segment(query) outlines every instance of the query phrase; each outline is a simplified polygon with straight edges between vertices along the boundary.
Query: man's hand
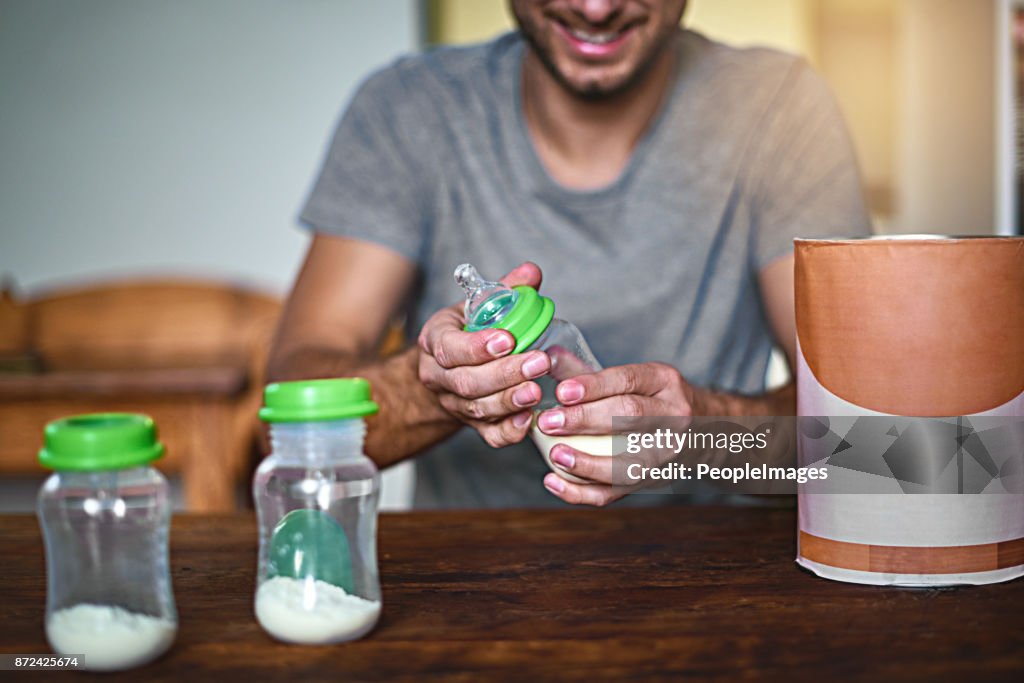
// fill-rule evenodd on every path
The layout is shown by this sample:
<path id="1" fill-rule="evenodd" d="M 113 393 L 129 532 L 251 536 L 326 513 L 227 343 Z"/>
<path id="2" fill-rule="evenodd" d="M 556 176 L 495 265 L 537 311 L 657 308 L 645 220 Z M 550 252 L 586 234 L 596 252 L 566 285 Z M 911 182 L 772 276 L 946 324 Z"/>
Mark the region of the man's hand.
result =
<path id="1" fill-rule="evenodd" d="M 531 409 L 541 400 L 541 388 L 532 380 L 546 374 L 550 368 L 550 360 L 545 352 L 537 351 L 509 356 L 515 345 L 514 337 L 505 330 L 483 330 L 471 333 L 464 331 L 463 306 L 462 302 L 435 313 L 424 326 L 418 340 L 420 350 L 418 370 L 420 381 L 437 395 L 441 406 L 456 418 L 476 429 L 490 446 L 500 447 L 519 442 L 526 436 L 532 417 Z M 501 280 L 508 286 L 525 285 L 540 287 L 541 270 L 533 263 L 523 263 Z"/>
<path id="2" fill-rule="evenodd" d="M 552 436 L 597 435 L 612 434 L 612 417 L 677 416 L 687 417 L 695 414 L 694 404 L 698 394 L 674 367 L 660 363 L 653 362 L 612 367 L 592 374 L 582 375 L 560 382 L 555 395 L 563 406 L 542 412 L 537 422 L 542 431 Z M 613 486 L 613 457 L 591 455 L 559 443 L 550 452 L 551 459 L 560 468 L 593 484 L 579 484 L 567 481 L 554 473 L 545 476 L 544 486 L 556 496 L 569 503 L 603 506 L 625 496 L 639 486 Z"/>
<path id="3" fill-rule="evenodd" d="M 694 409 L 697 393 L 674 367 L 661 363 L 652 362 L 612 367 L 596 373 L 581 375 L 561 382 L 556 389 L 556 397 L 563 406 L 542 412 L 537 421 L 542 431 L 552 436 L 591 435 L 603 435 L 612 433 L 612 417 L 677 416 L 687 417 L 698 413 Z"/>

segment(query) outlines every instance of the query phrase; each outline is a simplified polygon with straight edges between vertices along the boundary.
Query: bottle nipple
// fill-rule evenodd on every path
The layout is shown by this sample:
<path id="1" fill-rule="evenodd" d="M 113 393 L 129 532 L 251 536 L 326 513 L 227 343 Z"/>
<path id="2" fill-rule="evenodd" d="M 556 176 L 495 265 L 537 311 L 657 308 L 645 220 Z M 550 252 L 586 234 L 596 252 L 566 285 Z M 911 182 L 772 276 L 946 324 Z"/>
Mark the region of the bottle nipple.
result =
<path id="1" fill-rule="evenodd" d="M 455 280 L 462 288 L 466 296 L 464 313 L 467 328 L 470 332 L 495 326 L 506 316 L 518 299 L 518 293 L 499 282 L 484 280 L 473 265 L 466 263 L 456 267 L 454 274 Z"/>

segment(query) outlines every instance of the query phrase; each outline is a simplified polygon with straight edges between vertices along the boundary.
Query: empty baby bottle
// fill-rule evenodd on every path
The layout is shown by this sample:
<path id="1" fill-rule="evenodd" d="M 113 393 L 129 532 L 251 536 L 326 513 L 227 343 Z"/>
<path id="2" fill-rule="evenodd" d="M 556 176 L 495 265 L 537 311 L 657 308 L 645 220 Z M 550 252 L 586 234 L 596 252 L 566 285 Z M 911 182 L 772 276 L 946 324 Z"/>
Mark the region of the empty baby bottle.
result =
<path id="1" fill-rule="evenodd" d="M 41 487 L 38 499 L 38 514 L 45 541 L 47 568 L 46 634 L 51 646 L 60 655 L 82 655 L 81 667 L 104 672 L 141 666 L 163 654 L 172 645 L 178 627 L 169 571 L 168 540 L 171 510 L 167 482 L 150 464 L 163 455 L 164 447 L 158 440 L 153 420 L 141 414 L 105 413 L 75 416 L 52 422 L 46 426 L 40 464 L 55 471 Z"/>
<path id="2" fill-rule="evenodd" d="M 284 382 L 266 386 L 260 418 L 269 423 L 272 452 L 258 467 L 253 484 L 260 534 L 255 613 L 263 629 L 279 640 L 300 644 L 323 644 L 359 639 L 375 626 L 382 606 L 376 555 L 376 535 L 379 475 L 375 464 L 362 453 L 366 427 L 362 418 L 377 412 L 367 380 L 355 378 Z"/>
<path id="3" fill-rule="evenodd" d="M 464 314 L 466 330 L 471 332 L 489 328 L 504 329 L 511 333 L 516 343 L 513 353 L 523 353 L 534 350 L 545 351 L 551 360 L 549 374 L 536 380 L 542 391 L 542 399 L 535 409 L 531 437 L 549 467 L 563 478 L 580 483 L 587 482 L 555 467 L 549 457 L 551 448 L 557 443 L 565 443 L 581 451 L 595 455 L 612 455 L 612 440 L 610 436 L 553 436 L 546 434 L 538 427 L 536 419 L 540 412 L 559 405 L 554 392 L 558 383 L 578 375 L 596 372 L 602 369 L 578 328 L 570 322 L 554 317 L 555 304 L 552 300 L 539 294 L 533 287 L 525 286 L 508 287 L 501 283 L 483 280 L 472 264 L 462 264 L 454 271 L 455 279 L 466 294 Z"/>

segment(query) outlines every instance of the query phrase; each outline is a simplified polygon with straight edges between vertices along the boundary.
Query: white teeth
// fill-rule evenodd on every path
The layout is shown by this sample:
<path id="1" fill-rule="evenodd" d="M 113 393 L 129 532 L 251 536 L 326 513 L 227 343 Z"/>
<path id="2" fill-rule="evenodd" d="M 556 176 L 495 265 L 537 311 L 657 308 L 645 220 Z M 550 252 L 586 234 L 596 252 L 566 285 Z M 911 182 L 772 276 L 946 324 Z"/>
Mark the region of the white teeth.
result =
<path id="1" fill-rule="evenodd" d="M 617 39 L 622 34 L 618 32 L 591 33 L 577 29 L 570 29 L 571 35 L 575 38 L 582 41 L 600 45 L 609 43 Z"/>

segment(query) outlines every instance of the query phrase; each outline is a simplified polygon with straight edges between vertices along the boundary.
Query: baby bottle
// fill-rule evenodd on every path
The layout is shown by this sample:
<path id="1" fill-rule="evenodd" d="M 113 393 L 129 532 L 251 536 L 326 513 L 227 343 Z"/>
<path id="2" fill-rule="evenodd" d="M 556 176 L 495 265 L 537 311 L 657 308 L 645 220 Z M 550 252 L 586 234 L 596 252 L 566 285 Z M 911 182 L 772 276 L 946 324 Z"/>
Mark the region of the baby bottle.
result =
<path id="1" fill-rule="evenodd" d="M 564 443 L 578 450 L 594 455 L 612 455 L 612 440 L 610 436 L 549 436 L 537 426 L 537 416 L 543 411 L 558 405 L 555 390 L 558 383 L 578 375 L 597 372 L 602 369 L 578 328 L 570 322 L 554 317 L 555 302 L 528 286 L 507 287 L 501 283 L 483 280 L 472 264 L 461 264 L 454 272 L 455 279 L 466 294 L 464 314 L 466 331 L 472 332 L 490 328 L 503 329 L 511 333 L 516 343 L 512 353 L 523 353 L 534 350 L 545 351 L 550 359 L 550 373 L 536 380 L 542 391 L 542 399 L 534 410 L 531 438 L 550 468 L 563 478 L 578 483 L 587 482 L 555 467 L 548 456 L 555 443 Z"/>
<path id="2" fill-rule="evenodd" d="M 274 638 L 296 644 L 326 644 L 361 638 L 375 626 L 382 608 L 376 553 L 376 535 L 379 476 L 376 466 L 362 451 L 366 428 L 363 417 L 377 413 L 378 405 L 371 400 L 370 384 L 362 378 L 284 382 L 266 386 L 260 418 L 269 423 L 272 452 L 258 467 L 253 484 L 260 534 L 255 612 L 260 625 Z"/>
<path id="3" fill-rule="evenodd" d="M 114 671 L 140 666 L 162 655 L 172 644 L 178 627 L 169 571 L 168 541 L 171 510 L 166 479 L 149 465 L 164 454 L 164 446 L 158 441 L 153 420 L 141 414 L 105 413 L 69 417 L 49 423 L 44 431 L 44 447 L 38 455 L 43 466 L 56 471 L 44 482 L 38 497 L 38 514 L 45 542 L 47 581 L 46 635 L 54 651 L 61 655 L 81 655 L 80 667 L 100 671 Z"/>

